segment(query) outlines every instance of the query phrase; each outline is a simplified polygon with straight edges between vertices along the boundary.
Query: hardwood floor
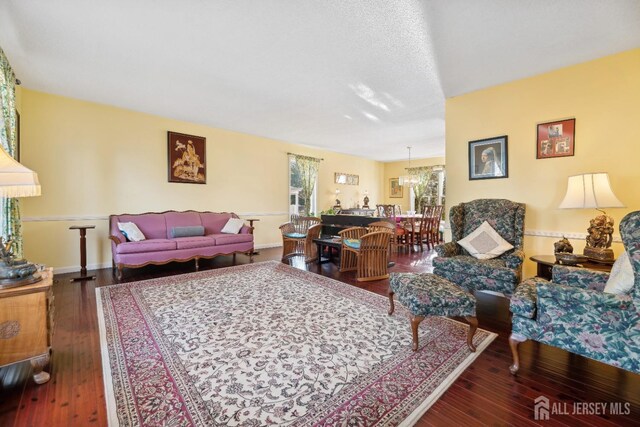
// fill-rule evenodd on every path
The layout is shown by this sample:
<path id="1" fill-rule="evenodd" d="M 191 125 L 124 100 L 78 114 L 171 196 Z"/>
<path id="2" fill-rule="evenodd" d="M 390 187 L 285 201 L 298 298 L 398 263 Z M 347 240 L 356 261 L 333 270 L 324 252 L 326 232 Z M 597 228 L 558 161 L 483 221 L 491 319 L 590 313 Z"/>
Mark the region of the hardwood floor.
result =
<path id="1" fill-rule="evenodd" d="M 498 333 L 498 337 L 440 398 L 418 422 L 418 426 L 471 425 L 538 425 L 533 416 L 534 399 L 542 394 L 570 414 L 564 415 L 552 414 L 549 421 L 540 422 L 545 425 L 591 425 L 595 426 L 640 425 L 640 376 L 545 345 L 529 341 L 521 345 L 521 367 L 518 376 L 509 375 L 511 356 L 507 340 L 510 330 L 508 299 L 478 292 L 478 317 L 481 328 Z M 50 367 L 51 379 L 46 385 L 35 385 L 30 376 L 31 367 L 27 362 L 0 369 L 0 426 L 72 426 L 107 425 L 96 309 L 95 288 L 117 283 L 110 268 L 89 272 L 98 276 L 94 282 L 68 282 L 74 274 L 57 275 L 54 279 L 55 311 L 55 329 Z M 315 263 L 306 267 L 301 258 L 293 258 L 291 264 L 386 296 L 388 281 L 356 283 L 353 272 L 340 274 L 334 264 L 325 263 L 320 271 Z M 146 267 L 138 270 L 126 270 L 122 283 L 194 271 L 193 263 Z M 631 412 L 626 415 L 572 415 L 575 402 L 622 402 L 622 411 L 628 408 Z M 431 270 L 431 254 L 419 253 L 393 255 L 396 265 L 390 270 L 397 272 L 426 272 Z M 280 260 L 281 248 L 262 249 L 253 261 Z M 201 262 L 201 270 L 232 265 L 232 256 Z M 237 255 L 237 264 L 248 263 L 248 257 Z M 407 334 L 411 330 L 407 320 Z"/>

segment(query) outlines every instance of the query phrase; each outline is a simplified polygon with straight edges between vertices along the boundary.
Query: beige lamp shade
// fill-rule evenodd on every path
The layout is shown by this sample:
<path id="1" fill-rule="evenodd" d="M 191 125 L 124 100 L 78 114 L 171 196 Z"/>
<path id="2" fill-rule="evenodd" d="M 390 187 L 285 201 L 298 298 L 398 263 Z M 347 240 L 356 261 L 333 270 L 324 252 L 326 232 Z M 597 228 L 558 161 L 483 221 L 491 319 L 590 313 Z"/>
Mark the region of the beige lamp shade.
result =
<path id="1" fill-rule="evenodd" d="M 14 159 L 0 146 L 0 197 L 8 197 L 6 198 L 37 196 L 41 195 L 41 188 L 38 179 L 37 174 L 19 163 Z"/>
<path id="2" fill-rule="evenodd" d="M 607 173 L 588 173 L 579 175 L 571 176 L 568 179 L 567 191 L 564 198 L 559 206 L 560 209 L 579 208 L 600 208 L 625 207 L 621 201 L 616 197 L 611 188 L 608 175 Z"/>

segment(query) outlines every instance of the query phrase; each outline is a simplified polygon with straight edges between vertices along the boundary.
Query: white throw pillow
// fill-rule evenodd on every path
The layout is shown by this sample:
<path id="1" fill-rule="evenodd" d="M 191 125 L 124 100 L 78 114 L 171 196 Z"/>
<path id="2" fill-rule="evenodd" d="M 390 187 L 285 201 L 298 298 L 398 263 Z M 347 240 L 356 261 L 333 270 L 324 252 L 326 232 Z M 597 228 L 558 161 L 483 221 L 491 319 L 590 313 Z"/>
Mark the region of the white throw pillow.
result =
<path id="1" fill-rule="evenodd" d="M 630 292 L 634 285 L 634 280 L 635 280 L 632 266 L 627 252 L 625 250 L 615 262 L 613 266 L 608 280 L 604 289 L 604 292 L 613 294 L 622 295 Z"/>
<path id="2" fill-rule="evenodd" d="M 119 221 L 118 226 L 119 230 L 123 233 L 128 240 L 133 241 L 141 241 L 147 239 L 144 235 L 139 229 L 136 224 L 132 222 L 119 223 Z"/>
<path id="3" fill-rule="evenodd" d="M 502 238 L 491 226 L 486 220 L 479 227 L 463 239 L 457 242 L 473 256 L 478 259 L 489 259 L 494 258 L 513 248 L 511 244 Z"/>
<path id="4" fill-rule="evenodd" d="M 237 218 L 230 218 L 221 231 L 223 233 L 234 234 L 238 234 L 239 232 L 242 228 L 244 224 L 244 220 Z"/>

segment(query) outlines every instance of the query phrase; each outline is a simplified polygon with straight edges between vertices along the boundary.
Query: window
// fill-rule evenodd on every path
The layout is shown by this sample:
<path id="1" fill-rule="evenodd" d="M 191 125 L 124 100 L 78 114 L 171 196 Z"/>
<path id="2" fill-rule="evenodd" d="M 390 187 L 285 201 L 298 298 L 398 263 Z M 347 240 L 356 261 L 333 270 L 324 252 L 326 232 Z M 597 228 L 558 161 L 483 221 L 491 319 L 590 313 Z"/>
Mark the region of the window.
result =
<path id="1" fill-rule="evenodd" d="M 289 215 L 313 216 L 317 211 L 317 172 L 319 160 L 303 156 L 289 154 Z"/>
<path id="2" fill-rule="evenodd" d="M 410 210 L 420 212 L 422 212 L 423 207 L 427 205 L 444 205 L 445 201 L 445 172 L 443 166 L 436 166 L 434 167 L 425 167 L 418 169 L 419 183 L 414 187 L 410 187 Z"/>

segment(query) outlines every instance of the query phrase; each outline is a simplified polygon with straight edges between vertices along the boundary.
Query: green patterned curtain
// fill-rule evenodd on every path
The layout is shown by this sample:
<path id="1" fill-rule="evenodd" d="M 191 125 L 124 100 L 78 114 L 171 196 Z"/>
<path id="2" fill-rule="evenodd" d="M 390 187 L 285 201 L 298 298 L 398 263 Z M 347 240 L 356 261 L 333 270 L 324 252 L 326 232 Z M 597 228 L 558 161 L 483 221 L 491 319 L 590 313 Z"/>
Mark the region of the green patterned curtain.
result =
<path id="1" fill-rule="evenodd" d="M 424 206 L 428 204 L 436 204 L 438 193 L 438 173 L 444 169 L 444 165 L 436 165 L 434 166 L 407 168 L 408 174 L 418 178 L 418 183 L 413 186 L 415 198 L 415 206 L 417 211 L 421 212 Z"/>
<path id="2" fill-rule="evenodd" d="M 304 203 L 304 216 L 310 216 L 311 212 L 311 200 L 317 177 L 319 166 L 321 159 L 312 157 L 294 154 L 289 154 L 294 158 L 301 177 L 301 186 L 300 197 Z"/>
<path id="3" fill-rule="evenodd" d="M 12 69 L 2 49 L 0 47 L 0 109 L 1 107 L 0 143 L 6 152 L 10 155 L 14 157 L 17 150 L 17 116 L 16 111 L 15 88 L 16 80 Z M 17 257 L 22 257 L 22 238 L 20 222 L 20 212 L 18 199 L 14 198 L 0 198 L 0 232 L 6 241 L 11 236 L 14 241 L 14 252 Z"/>

